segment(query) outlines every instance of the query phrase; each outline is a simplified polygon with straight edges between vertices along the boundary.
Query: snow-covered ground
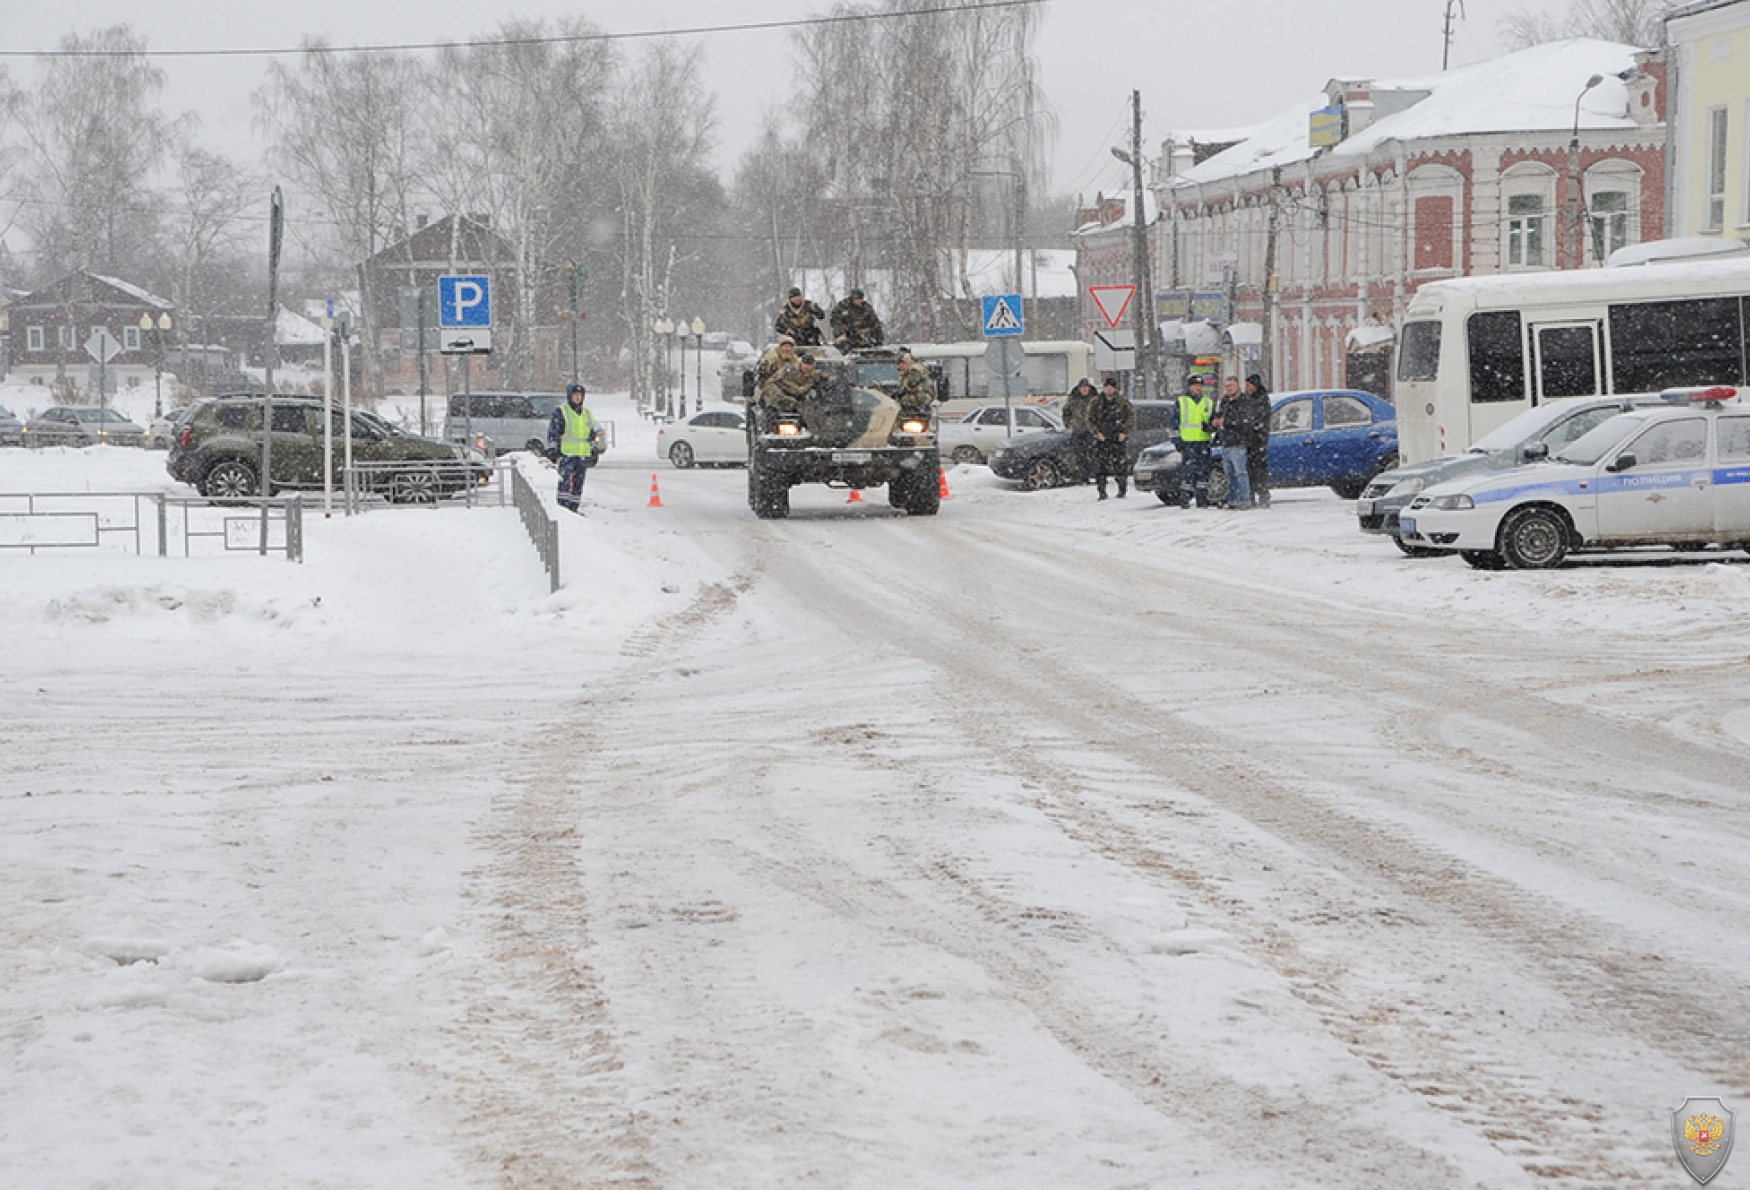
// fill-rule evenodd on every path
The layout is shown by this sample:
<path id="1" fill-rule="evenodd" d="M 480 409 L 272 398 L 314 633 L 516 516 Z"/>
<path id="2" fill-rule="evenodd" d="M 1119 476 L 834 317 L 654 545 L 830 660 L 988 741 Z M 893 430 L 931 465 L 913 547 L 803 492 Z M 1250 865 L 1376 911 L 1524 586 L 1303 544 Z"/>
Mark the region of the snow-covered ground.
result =
<path id="1" fill-rule="evenodd" d="M 512 509 L 405 509 L 306 521 L 306 559 L 0 551 L 0 899 L 0 1184 L 22 1187 L 898 1187 L 1679 1187 L 1668 1113 L 1691 1094 L 1750 1100 L 1750 617 L 1750 557 L 1593 563 L 1541 574 L 1477 574 L 1455 560 L 1413 561 L 1356 531 L 1350 506 L 1324 491 L 1283 492 L 1269 513 L 1180 512 L 1143 497 L 1095 504 L 1089 488 L 1025 494 L 958 466 L 939 517 L 917 520 L 819 488 L 799 489 L 790 521 L 754 520 L 741 471 L 672 471 L 623 397 L 590 398 L 616 425 L 617 448 L 588 480 L 586 516 L 561 519 L 564 588 L 554 594 Z M 157 452 L 0 450 L 0 493 L 174 490 Z M 1750 1185 L 1743 1155 L 1712 1184 Z"/>

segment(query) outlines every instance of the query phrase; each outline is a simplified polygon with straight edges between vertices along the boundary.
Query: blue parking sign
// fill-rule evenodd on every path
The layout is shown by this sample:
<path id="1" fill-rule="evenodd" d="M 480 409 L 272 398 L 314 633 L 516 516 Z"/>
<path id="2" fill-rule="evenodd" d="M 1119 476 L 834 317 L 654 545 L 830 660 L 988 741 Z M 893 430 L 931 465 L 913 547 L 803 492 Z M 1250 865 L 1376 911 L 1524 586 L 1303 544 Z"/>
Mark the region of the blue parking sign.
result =
<path id="1" fill-rule="evenodd" d="M 439 328 L 488 328 L 492 326 L 489 277 L 481 275 L 451 275 L 439 277 Z"/>

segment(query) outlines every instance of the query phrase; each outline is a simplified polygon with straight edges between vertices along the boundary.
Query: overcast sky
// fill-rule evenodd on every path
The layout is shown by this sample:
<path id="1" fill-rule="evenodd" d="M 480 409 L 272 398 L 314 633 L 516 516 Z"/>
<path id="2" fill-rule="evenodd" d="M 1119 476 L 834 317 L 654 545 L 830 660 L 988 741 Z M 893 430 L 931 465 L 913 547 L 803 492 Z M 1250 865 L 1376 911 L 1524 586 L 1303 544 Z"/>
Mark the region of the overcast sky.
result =
<path id="1" fill-rule="evenodd" d="M 1123 187 L 1125 173 L 1108 148 L 1128 141 L 1130 92 L 1142 92 L 1147 154 L 1174 128 L 1216 128 L 1256 123 L 1317 93 L 1327 79 L 1343 73 L 1388 78 L 1439 71 L 1446 0 L 1358 0 L 1321 4 L 1298 0 L 1048 0 L 1037 48 L 1045 89 L 1059 120 L 1051 179 L 1056 191 L 1082 193 Z M 230 0 L 75 0 L 67 5 L 6 0 L 3 48 L 14 52 L 52 49 L 63 35 L 128 22 L 158 51 L 294 48 L 304 34 L 325 35 L 334 46 L 462 40 L 490 33 L 505 16 L 583 15 L 612 34 L 786 21 L 828 11 L 828 0 L 515 0 L 510 4 L 443 0 L 303 0 L 295 4 L 256 5 Z M 721 118 L 719 163 L 727 169 L 751 141 L 763 113 L 782 99 L 791 66 L 786 31 L 765 29 L 702 34 Z M 247 99 L 266 69 L 261 57 L 207 58 L 164 57 L 158 61 L 169 75 L 165 108 L 201 115 L 204 144 L 242 160 L 259 158 Z M 1501 18 L 1514 10 L 1565 12 L 1568 0 L 1466 0 L 1452 51 L 1455 66 L 1499 54 Z M 35 75 L 31 59 L 3 59 L 16 80 L 28 83 Z"/>

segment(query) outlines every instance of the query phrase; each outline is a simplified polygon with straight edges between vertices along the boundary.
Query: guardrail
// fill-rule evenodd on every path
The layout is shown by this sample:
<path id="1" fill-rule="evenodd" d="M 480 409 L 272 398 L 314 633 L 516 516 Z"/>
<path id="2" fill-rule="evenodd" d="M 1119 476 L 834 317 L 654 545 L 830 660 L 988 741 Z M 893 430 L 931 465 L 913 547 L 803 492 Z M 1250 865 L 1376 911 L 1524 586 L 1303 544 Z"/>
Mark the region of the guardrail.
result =
<path id="1" fill-rule="evenodd" d="M 384 505 L 441 506 L 460 502 L 471 508 L 476 505 L 503 506 L 511 503 L 504 477 L 507 471 L 514 472 L 514 463 L 499 459 L 487 461 L 465 460 L 433 460 L 421 462 L 355 462 L 351 468 L 342 468 L 342 501 L 348 515 Z"/>
<path id="2" fill-rule="evenodd" d="M 511 485 L 514 502 L 522 520 L 549 575 L 551 592 L 557 592 L 561 586 L 558 525 L 533 487 L 519 469 L 513 466 L 511 470 Z"/>
<path id="3" fill-rule="evenodd" d="M 303 562 L 302 497 L 268 500 L 246 499 L 219 501 L 138 492 L 88 493 L 0 493 L 0 550 L 24 550 L 33 556 L 40 550 L 121 548 L 138 555 L 193 557 L 238 552 L 279 554 L 294 562 Z M 180 553 L 172 554 L 172 546 L 179 541 Z"/>

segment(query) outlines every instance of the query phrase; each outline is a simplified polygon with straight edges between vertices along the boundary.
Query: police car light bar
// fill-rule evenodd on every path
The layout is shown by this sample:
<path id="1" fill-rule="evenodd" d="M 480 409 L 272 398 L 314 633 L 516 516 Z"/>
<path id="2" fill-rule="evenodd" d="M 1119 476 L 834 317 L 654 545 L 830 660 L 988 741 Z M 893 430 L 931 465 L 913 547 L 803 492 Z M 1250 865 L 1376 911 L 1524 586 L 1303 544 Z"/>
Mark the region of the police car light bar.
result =
<path id="1" fill-rule="evenodd" d="M 1740 390 L 1730 385 L 1715 385 L 1711 386 L 1700 386 L 1680 387 L 1663 390 L 1660 394 L 1662 400 L 1674 403 L 1687 403 L 1731 400 L 1738 396 Z"/>

